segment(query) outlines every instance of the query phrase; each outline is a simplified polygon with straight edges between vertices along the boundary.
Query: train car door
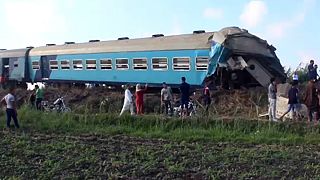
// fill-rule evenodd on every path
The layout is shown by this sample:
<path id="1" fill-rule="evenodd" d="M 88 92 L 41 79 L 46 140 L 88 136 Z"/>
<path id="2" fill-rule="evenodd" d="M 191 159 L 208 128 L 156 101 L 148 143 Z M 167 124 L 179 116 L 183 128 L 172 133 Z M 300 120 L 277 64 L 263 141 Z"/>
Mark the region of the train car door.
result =
<path id="1" fill-rule="evenodd" d="M 42 80 L 49 80 L 50 73 L 49 64 L 49 60 L 47 56 L 41 56 L 40 63 L 40 68 L 41 76 Z"/>
<path id="2" fill-rule="evenodd" d="M 5 83 L 5 81 L 9 79 L 9 74 L 10 76 L 9 72 L 10 72 L 9 62 L 9 58 L 2 58 L 1 60 L 0 58 L 1 62 L 1 66 L 0 83 Z"/>
<path id="3" fill-rule="evenodd" d="M 1 73 L 2 77 L 6 78 L 9 78 L 10 67 L 9 64 L 9 58 L 3 58 L 2 61 L 2 75 Z"/>

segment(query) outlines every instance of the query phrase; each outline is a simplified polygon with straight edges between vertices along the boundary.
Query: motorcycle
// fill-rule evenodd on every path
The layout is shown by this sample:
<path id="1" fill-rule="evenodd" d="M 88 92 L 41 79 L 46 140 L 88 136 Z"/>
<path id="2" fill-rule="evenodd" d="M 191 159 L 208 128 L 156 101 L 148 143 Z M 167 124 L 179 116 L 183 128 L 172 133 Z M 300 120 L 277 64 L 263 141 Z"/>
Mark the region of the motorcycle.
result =
<path id="1" fill-rule="evenodd" d="M 187 116 L 192 117 L 194 117 L 196 114 L 196 108 L 197 108 L 195 104 L 194 104 L 192 100 L 190 100 L 188 104 L 188 112 Z M 173 107 L 173 115 L 179 117 L 181 117 L 182 113 L 182 109 L 180 103 L 177 103 L 180 105 L 175 105 L 177 106 Z"/>
<path id="2" fill-rule="evenodd" d="M 71 109 L 65 105 L 64 98 L 62 97 L 57 98 L 53 103 L 53 104 L 50 105 L 48 101 L 43 101 L 41 102 L 42 108 L 44 111 L 51 112 L 59 112 L 57 113 L 64 112 L 71 112 Z"/>

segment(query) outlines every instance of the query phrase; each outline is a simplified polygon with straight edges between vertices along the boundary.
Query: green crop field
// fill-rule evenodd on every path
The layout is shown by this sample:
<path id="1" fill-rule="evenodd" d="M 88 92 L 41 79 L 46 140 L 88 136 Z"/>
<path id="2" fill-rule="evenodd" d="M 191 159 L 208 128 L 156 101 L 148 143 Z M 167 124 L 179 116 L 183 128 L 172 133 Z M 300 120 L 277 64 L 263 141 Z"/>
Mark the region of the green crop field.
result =
<path id="1" fill-rule="evenodd" d="M 189 119 L 184 120 L 164 117 L 157 115 L 149 115 L 138 117 L 123 116 L 119 117 L 115 114 L 98 114 L 88 113 L 76 114 L 72 113 L 66 114 L 46 113 L 34 111 L 26 107 L 22 107 L 19 111 L 21 129 L 9 131 L 4 130 L 0 132 L 0 179 L 14 179 L 91 178 L 95 179 L 116 178 L 156 178 L 160 179 L 185 178 L 207 179 L 280 178 L 316 179 L 320 177 L 319 127 L 301 122 L 297 123 L 272 123 L 255 120 L 247 120 L 239 118 L 223 119 L 217 117 Z M 1 125 L 4 129 L 4 117 L 2 113 L 1 118 Z"/>

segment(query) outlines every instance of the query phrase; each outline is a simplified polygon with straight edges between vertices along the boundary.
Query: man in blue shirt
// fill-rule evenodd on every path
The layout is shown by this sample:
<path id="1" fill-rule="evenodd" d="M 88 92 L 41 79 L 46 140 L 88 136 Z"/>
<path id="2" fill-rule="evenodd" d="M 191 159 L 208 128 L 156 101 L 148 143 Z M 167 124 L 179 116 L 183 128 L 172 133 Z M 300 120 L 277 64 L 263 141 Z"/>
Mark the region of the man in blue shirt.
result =
<path id="1" fill-rule="evenodd" d="M 186 84 L 186 79 L 187 78 L 183 77 L 181 78 L 182 82 L 180 86 L 181 97 L 180 102 L 182 110 L 183 113 L 184 111 L 184 114 L 188 114 L 188 108 L 189 100 L 190 90 L 190 86 L 187 82 Z"/>

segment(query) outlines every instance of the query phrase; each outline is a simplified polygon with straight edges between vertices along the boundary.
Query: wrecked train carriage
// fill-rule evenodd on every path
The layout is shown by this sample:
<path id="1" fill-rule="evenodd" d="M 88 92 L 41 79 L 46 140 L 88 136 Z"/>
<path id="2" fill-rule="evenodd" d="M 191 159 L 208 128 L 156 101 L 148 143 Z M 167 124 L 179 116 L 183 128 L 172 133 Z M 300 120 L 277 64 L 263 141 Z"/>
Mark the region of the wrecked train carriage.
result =
<path id="1" fill-rule="evenodd" d="M 221 83 L 221 85 L 227 88 L 233 88 L 228 86 L 235 84 L 239 86 L 256 86 L 258 85 L 267 86 L 271 77 L 275 77 L 282 81 L 286 80 L 286 76 L 283 68 L 278 58 L 275 53 L 276 48 L 268 44 L 267 41 L 263 40 L 258 37 L 251 34 L 246 30 L 235 27 L 228 27 L 216 32 L 211 36 L 209 37 L 209 41 L 212 45 L 211 46 L 209 68 L 207 76 L 212 76 L 217 77 L 217 81 Z"/>
<path id="2" fill-rule="evenodd" d="M 126 83 L 134 84 L 139 83 L 147 83 L 158 88 L 164 82 L 173 87 L 178 87 L 182 76 L 186 76 L 188 83 L 193 86 L 198 87 L 202 86 L 205 80 L 213 76 L 222 82 L 236 82 L 241 85 L 266 85 L 272 75 L 281 78 L 285 77 L 280 62 L 274 52 L 275 49 L 270 46 L 264 41 L 250 34 L 246 31 L 236 27 L 229 27 L 217 32 L 205 32 L 201 31 L 190 34 L 169 36 L 157 35 L 147 38 L 134 39 L 122 38 L 110 41 L 92 41 L 85 43 L 67 43 L 63 45 L 57 45 L 49 44 L 43 47 L 29 48 L 25 50 L 25 56 L 18 55 L 12 51 L 0 51 L 0 57 L 2 69 L 1 77 L 10 80 L 33 82 L 64 83 L 89 83 L 115 85 L 120 85 Z M 16 76 L 14 72 L 22 72 L 21 67 L 24 67 L 23 78 Z M 14 64 L 18 60 L 25 65 Z M 9 74 L 3 70 L 10 69 Z"/>

